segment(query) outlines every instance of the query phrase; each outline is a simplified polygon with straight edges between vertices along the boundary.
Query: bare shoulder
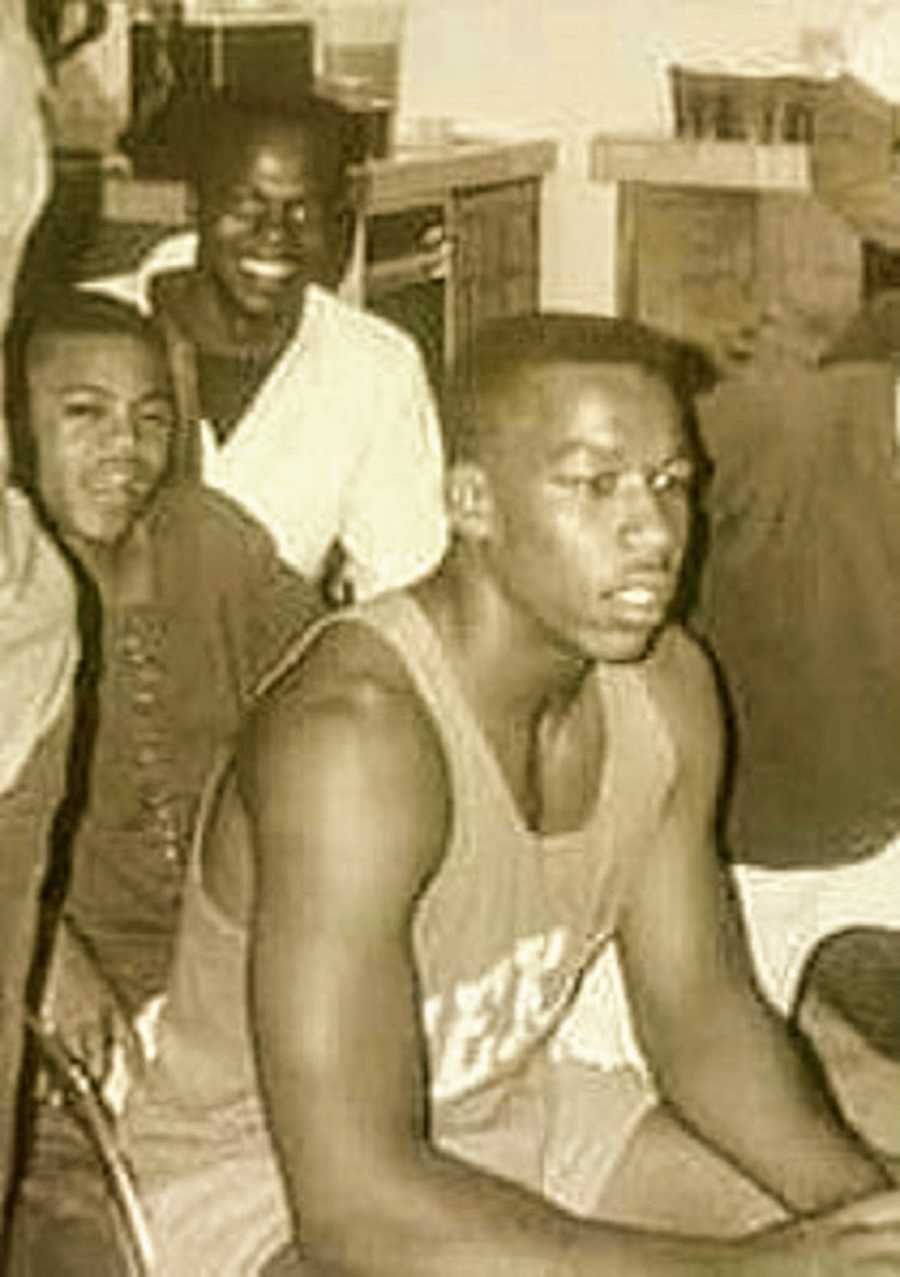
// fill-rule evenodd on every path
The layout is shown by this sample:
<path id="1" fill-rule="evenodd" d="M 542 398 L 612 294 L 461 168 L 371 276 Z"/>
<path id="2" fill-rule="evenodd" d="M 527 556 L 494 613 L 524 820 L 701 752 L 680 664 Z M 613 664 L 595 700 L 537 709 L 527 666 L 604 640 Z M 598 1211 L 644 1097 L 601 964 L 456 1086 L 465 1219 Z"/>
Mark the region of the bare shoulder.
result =
<path id="1" fill-rule="evenodd" d="M 686 756 L 701 764 L 708 764 L 717 773 L 721 764 L 724 725 L 722 697 L 714 664 L 705 649 L 681 626 L 671 625 L 664 632 L 647 663 L 648 680 L 674 739 Z"/>
<path id="2" fill-rule="evenodd" d="M 295 666 L 271 689 L 255 713 L 242 740 L 238 757 L 238 782 L 251 815 L 264 828 L 294 829 L 302 846 L 336 848 L 351 830 L 354 849 L 388 855 L 399 871 L 424 872 L 435 866 L 443 851 L 449 820 L 450 797 L 443 751 L 435 725 L 399 655 L 369 627 L 349 620 L 327 627 Z"/>

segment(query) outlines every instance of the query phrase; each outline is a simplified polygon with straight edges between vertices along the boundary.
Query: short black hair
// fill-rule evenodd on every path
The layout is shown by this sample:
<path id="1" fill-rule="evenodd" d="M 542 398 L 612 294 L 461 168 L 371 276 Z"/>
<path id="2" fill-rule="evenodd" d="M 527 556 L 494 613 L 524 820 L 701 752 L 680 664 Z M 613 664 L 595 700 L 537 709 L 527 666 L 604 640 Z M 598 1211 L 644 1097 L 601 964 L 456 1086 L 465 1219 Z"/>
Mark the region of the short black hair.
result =
<path id="1" fill-rule="evenodd" d="M 357 152 L 358 134 L 348 111 L 329 99 L 311 93 L 295 103 L 281 108 L 250 102 L 238 102 L 223 94 L 211 96 L 183 105 L 177 130 L 176 158 L 179 170 L 195 189 L 202 205 L 215 190 L 222 177 L 255 139 L 274 130 L 294 129 L 301 133 L 308 144 L 322 194 L 327 203 L 340 204 L 346 199 L 350 189 L 349 169 L 362 158 Z"/>
<path id="2" fill-rule="evenodd" d="M 45 287 L 33 290 L 20 300 L 13 317 L 6 343 L 6 406 L 12 444 L 13 477 L 31 489 L 34 477 L 34 446 L 29 421 L 28 370 L 30 357 L 37 342 L 43 337 L 65 335 L 129 336 L 153 348 L 168 366 L 167 347 L 163 333 L 156 321 L 122 298 L 97 290 L 68 285 Z"/>
<path id="3" fill-rule="evenodd" d="M 70 334 L 90 334 L 133 337 L 155 347 L 165 354 L 165 344 L 162 332 L 155 320 L 125 299 L 97 289 L 73 286 L 39 288 L 22 301 L 13 318 L 12 331 L 24 356 L 39 336 Z"/>
<path id="4" fill-rule="evenodd" d="M 490 320 L 479 330 L 470 351 L 459 360 L 451 376 L 451 388 L 447 403 L 448 429 L 455 456 L 470 456 L 477 452 L 485 423 L 485 407 L 490 399 L 524 369 L 562 363 L 637 366 L 662 380 L 670 389 L 682 409 L 688 434 L 694 439 L 694 397 L 714 386 L 718 376 L 711 361 L 700 348 L 638 321 L 613 316 L 551 311 Z"/>

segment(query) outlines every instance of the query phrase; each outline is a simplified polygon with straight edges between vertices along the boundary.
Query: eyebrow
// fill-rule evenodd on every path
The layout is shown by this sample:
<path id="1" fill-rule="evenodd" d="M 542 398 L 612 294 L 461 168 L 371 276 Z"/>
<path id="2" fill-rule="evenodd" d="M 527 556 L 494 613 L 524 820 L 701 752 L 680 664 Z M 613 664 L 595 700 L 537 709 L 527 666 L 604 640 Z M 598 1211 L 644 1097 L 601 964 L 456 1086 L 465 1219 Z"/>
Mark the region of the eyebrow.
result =
<path id="1" fill-rule="evenodd" d="M 573 438 L 562 443 L 551 453 L 550 462 L 557 464 L 565 461 L 574 455 L 585 454 L 592 461 L 620 463 L 625 461 L 624 451 L 614 445 L 610 446 Z M 694 464 L 695 458 L 689 446 L 683 444 L 656 463 L 656 468 L 663 468 L 676 462 L 683 461 Z"/>
<path id="2" fill-rule="evenodd" d="M 76 382 L 78 383 L 62 383 L 51 387 L 56 393 L 71 394 L 87 393 L 106 398 L 113 398 L 118 391 L 96 383 Z M 137 401 L 157 400 L 172 402 L 174 398 L 173 394 L 165 389 L 150 389 L 137 397 Z"/>
<path id="3" fill-rule="evenodd" d="M 561 462 L 576 454 L 587 454 L 591 459 L 616 461 L 623 459 L 622 450 L 615 446 L 607 446 L 580 439 L 576 437 L 564 441 L 554 448 L 549 459 L 554 462 Z"/>

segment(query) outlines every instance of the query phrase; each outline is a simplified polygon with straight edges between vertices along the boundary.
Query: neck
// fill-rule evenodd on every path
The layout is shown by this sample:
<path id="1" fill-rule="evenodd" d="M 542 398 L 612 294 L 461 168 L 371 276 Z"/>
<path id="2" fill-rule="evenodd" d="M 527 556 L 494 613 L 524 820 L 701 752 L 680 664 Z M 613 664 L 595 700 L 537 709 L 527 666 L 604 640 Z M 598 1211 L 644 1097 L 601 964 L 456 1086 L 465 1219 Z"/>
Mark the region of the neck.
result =
<path id="1" fill-rule="evenodd" d="M 172 307 L 180 324 L 200 349 L 222 354 L 240 354 L 273 355 L 281 349 L 296 330 L 302 314 L 302 297 L 295 308 L 259 316 L 241 311 L 231 303 L 214 277 L 201 267 L 193 273 L 178 296 L 171 299 Z"/>
<path id="2" fill-rule="evenodd" d="M 500 593 L 490 576 L 472 565 L 470 551 L 464 546 L 453 547 L 439 572 L 414 591 L 442 638 L 474 706 L 482 717 L 536 729 L 544 720 L 563 718 L 583 687 L 594 663 L 579 653 L 563 648 L 537 620 L 519 611 Z"/>
<path id="3" fill-rule="evenodd" d="M 143 604 L 152 601 L 155 593 L 154 569 L 151 542 L 146 517 L 140 517 L 124 536 L 113 542 L 93 541 L 70 532 L 63 538 L 70 551 L 93 580 L 105 607 L 120 607 Z"/>

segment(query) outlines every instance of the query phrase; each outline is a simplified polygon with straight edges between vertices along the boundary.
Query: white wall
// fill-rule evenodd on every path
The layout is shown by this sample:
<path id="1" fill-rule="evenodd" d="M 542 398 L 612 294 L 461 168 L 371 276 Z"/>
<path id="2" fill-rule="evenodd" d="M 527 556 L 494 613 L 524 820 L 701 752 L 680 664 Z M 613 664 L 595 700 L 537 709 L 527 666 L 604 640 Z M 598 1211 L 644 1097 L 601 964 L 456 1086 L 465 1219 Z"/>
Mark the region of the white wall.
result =
<path id="1" fill-rule="evenodd" d="M 587 178 L 588 143 L 596 132 L 665 135 L 672 131 L 666 68 L 671 63 L 727 65 L 757 71 L 815 67 L 824 32 L 843 44 L 857 68 L 900 91 L 900 2 L 896 0 L 408 0 L 400 94 L 401 114 L 536 131 L 560 141 L 559 170 L 546 185 L 543 242 L 543 304 L 578 309 L 610 309 L 613 303 L 615 194 Z M 84 51 L 62 70 L 64 141 L 112 146 L 128 115 L 126 0 L 112 0 L 113 19 L 108 37 Z M 276 0 L 280 10 L 293 4 L 305 14 L 322 0 Z M 267 0 L 229 0 L 256 9 Z M 329 5 L 359 4 L 361 0 L 327 0 Z"/>
<path id="2" fill-rule="evenodd" d="M 822 52 L 848 38 L 889 0 L 410 0 L 400 106 L 403 113 L 528 129 L 556 137 L 561 143 L 560 168 L 546 190 L 543 275 L 543 304 L 578 309 L 610 309 L 613 298 L 615 193 L 587 180 L 587 140 L 598 132 L 642 135 L 672 132 L 666 67 L 671 63 L 741 67 L 747 70 L 822 69 Z"/>

